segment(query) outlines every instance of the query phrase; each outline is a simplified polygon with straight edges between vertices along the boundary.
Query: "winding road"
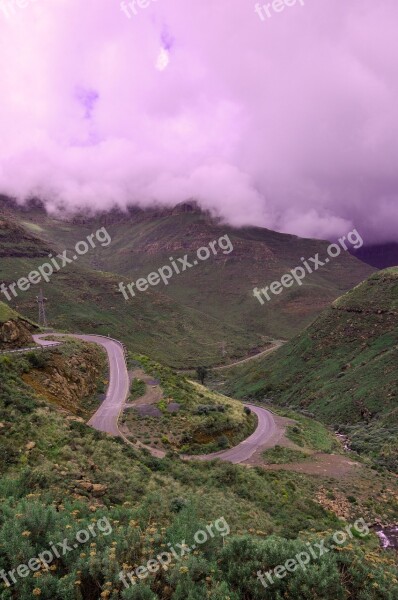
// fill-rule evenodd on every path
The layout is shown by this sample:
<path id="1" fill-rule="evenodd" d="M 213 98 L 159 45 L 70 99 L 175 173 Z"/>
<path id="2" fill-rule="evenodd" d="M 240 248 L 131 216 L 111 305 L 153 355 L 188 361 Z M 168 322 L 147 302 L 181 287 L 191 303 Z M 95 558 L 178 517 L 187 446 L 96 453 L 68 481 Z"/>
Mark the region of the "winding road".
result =
<path id="1" fill-rule="evenodd" d="M 95 343 L 101 346 L 106 350 L 108 358 L 110 375 L 109 380 L 109 384 L 106 396 L 100 407 L 92 417 L 88 423 L 92 427 L 102 432 L 117 436 L 121 436 L 118 426 L 118 420 L 128 395 L 129 389 L 129 378 L 124 353 L 123 345 L 119 342 L 110 338 L 93 335 L 48 334 L 32 336 L 37 344 L 44 346 L 54 346 L 60 344 L 57 342 L 50 342 L 41 338 L 58 335 L 77 338 L 87 342 Z"/>
<path id="2" fill-rule="evenodd" d="M 106 350 L 109 362 L 110 376 L 109 386 L 104 401 L 87 424 L 95 429 L 116 436 L 120 436 L 127 441 L 125 436 L 120 432 L 118 425 L 119 417 L 128 396 L 130 383 L 128 374 L 123 345 L 116 340 L 96 335 L 52 334 L 42 334 L 33 336 L 36 343 L 42 346 L 55 346 L 61 343 L 42 339 L 51 336 L 68 336 L 98 344 Z M 189 456 L 183 456 L 184 459 L 206 461 L 217 459 L 236 464 L 246 461 L 260 448 L 280 432 L 271 412 L 262 408 L 252 405 L 246 404 L 256 415 L 258 420 L 257 428 L 251 436 L 233 448 L 207 455 Z M 160 456 L 159 450 L 148 448 L 155 456 Z"/>

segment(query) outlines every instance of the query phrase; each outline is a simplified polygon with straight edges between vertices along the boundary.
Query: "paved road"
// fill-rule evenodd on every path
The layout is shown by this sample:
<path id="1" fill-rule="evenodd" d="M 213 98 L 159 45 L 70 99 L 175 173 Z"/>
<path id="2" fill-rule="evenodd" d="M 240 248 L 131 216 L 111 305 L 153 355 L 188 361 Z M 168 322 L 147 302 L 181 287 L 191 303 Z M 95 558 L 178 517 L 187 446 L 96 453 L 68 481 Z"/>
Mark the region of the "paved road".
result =
<path id="1" fill-rule="evenodd" d="M 114 340 L 105 337 L 92 335 L 75 335 L 71 336 L 87 342 L 92 342 L 101 345 L 107 352 L 110 369 L 110 378 L 109 385 L 105 399 L 97 411 L 90 420 L 88 424 L 97 430 L 117 436 L 121 435 L 117 424 L 120 413 L 128 395 L 129 389 L 129 378 L 122 344 Z M 56 335 L 66 335 L 64 334 L 45 334 L 33 336 L 36 343 L 46 346 L 51 345 L 57 345 L 57 342 L 49 342 L 41 338 Z"/>
<path id="2" fill-rule="evenodd" d="M 96 343 L 104 347 L 107 353 L 110 367 L 110 382 L 106 397 L 100 407 L 90 420 L 88 424 L 97 430 L 121 437 L 127 441 L 129 440 L 118 429 L 118 419 L 127 398 L 129 390 L 129 378 L 122 344 L 114 340 L 99 336 L 91 335 L 71 335 L 84 341 Z M 218 459 L 236 464 L 246 461 L 262 446 L 279 431 L 272 414 L 265 409 L 249 404 L 248 407 L 257 415 L 258 423 L 256 430 L 251 436 L 232 449 L 207 455 L 189 456 L 183 456 L 183 459 L 207 461 Z M 41 338 L 56 335 L 67 335 L 65 334 L 43 334 L 33 336 L 36 343 L 45 346 L 59 344 L 56 342 L 50 342 Z M 150 452 L 159 457 L 166 454 L 159 450 L 148 448 Z"/>
<path id="3" fill-rule="evenodd" d="M 255 360 L 272 352 L 280 348 L 280 347 L 287 342 L 284 340 L 274 340 L 273 345 L 270 347 L 259 353 L 229 364 L 216 367 L 211 367 L 212 371 L 222 370 L 232 368 L 238 365 Z"/>
<path id="4" fill-rule="evenodd" d="M 217 459 L 235 464 L 241 463 L 251 458 L 251 456 L 273 436 L 280 431 L 274 420 L 272 413 L 267 410 L 250 404 L 246 404 L 257 416 L 258 420 L 258 424 L 254 433 L 248 438 L 235 447 L 225 451 L 221 451 L 207 455 L 184 457 L 190 460 L 195 459 L 205 461 Z"/>

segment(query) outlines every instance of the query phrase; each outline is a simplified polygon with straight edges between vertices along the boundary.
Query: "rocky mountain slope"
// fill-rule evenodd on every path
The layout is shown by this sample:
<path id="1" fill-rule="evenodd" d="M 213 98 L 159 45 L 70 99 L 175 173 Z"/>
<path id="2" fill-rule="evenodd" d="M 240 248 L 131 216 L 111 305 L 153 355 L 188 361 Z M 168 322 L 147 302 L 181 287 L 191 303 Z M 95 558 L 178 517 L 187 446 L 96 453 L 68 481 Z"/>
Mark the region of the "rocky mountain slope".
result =
<path id="1" fill-rule="evenodd" d="M 194 202 L 183 203 L 172 209 L 141 210 L 133 207 L 124 213 L 116 210 L 98 215 L 50 216 L 36 202 L 19 211 L 3 201 L 2 207 L 28 232 L 34 233 L 44 244 L 61 249 L 70 248 L 100 227 L 105 225 L 113 241 L 108 247 L 98 247 L 81 257 L 78 262 L 91 270 L 118 273 L 118 281 L 131 282 L 143 277 L 165 265 L 170 265 L 170 256 L 176 260 L 187 254 L 192 263 L 198 249 L 226 235 L 232 241 L 233 251 L 225 254 L 221 251 L 195 266 L 173 276 L 168 285 L 158 285 L 126 302 L 126 310 L 134 310 L 139 298 L 145 298 L 148 305 L 152 300 L 149 292 L 155 290 L 179 307 L 185 307 L 206 319 L 212 319 L 213 325 L 219 324 L 241 330 L 251 337 L 253 348 L 262 343 L 259 336 L 289 338 L 307 325 L 336 298 L 370 275 L 375 270 L 344 251 L 305 279 L 302 286 L 295 285 L 262 306 L 253 296 L 253 287 L 263 288 L 301 264 L 302 257 L 307 259 L 316 255 L 325 256 L 328 242 L 282 234 L 261 228 L 233 228 L 201 211 Z M 217 338 L 218 363 L 222 356 L 219 350 L 221 343 L 229 358 L 237 356 L 236 346 L 230 336 Z M 207 361 L 208 365 L 213 353 L 209 346 Z M 186 333 L 179 337 L 179 344 L 184 344 Z"/>

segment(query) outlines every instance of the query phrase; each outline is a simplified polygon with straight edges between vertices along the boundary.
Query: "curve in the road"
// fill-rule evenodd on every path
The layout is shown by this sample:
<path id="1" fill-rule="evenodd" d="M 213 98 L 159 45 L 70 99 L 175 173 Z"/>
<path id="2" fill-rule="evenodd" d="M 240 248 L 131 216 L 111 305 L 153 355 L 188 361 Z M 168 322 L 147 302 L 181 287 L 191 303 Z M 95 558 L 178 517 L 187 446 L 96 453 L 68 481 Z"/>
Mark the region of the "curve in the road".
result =
<path id="1" fill-rule="evenodd" d="M 252 412 L 256 414 L 258 421 L 257 427 L 253 434 L 236 446 L 230 449 L 206 455 L 190 456 L 183 457 L 190 460 L 194 459 L 204 461 L 208 461 L 217 459 L 235 464 L 241 463 L 250 459 L 255 452 L 262 446 L 274 435 L 278 432 L 278 428 L 273 417 L 272 413 L 265 409 L 249 404 L 243 406 L 250 408 Z"/>
<path id="2" fill-rule="evenodd" d="M 107 352 L 110 370 L 110 381 L 105 400 L 87 424 L 102 432 L 121 437 L 128 442 L 126 436 L 119 430 L 118 423 L 119 417 L 128 396 L 130 382 L 126 364 L 123 345 L 116 340 L 95 335 L 51 334 L 34 335 L 33 337 L 36 343 L 43 346 L 58 345 L 58 342 L 50 342 L 42 338 L 55 335 L 75 337 L 87 342 L 91 342 L 101 345 Z M 246 405 L 257 417 L 258 421 L 257 428 L 251 436 L 233 448 L 207 455 L 183 456 L 185 460 L 193 460 L 208 461 L 217 459 L 236 464 L 246 461 L 279 430 L 270 411 L 253 405 Z M 166 454 L 156 449 L 144 446 L 157 457 L 161 457 Z"/>
<path id="3" fill-rule="evenodd" d="M 92 342 L 101 346 L 106 350 L 108 358 L 110 375 L 108 388 L 106 396 L 100 407 L 92 417 L 88 424 L 97 430 L 117 436 L 120 436 L 118 425 L 119 416 L 127 398 L 129 390 L 129 378 L 124 353 L 123 345 L 118 341 L 105 337 L 94 335 L 51 334 L 51 336 L 57 335 L 74 337 L 87 342 Z M 57 342 L 51 342 L 41 339 L 49 336 L 49 334 L 33 335 L 34 340 L 40 345 L 46 346 L 51 345 L 57 345 Z"/>

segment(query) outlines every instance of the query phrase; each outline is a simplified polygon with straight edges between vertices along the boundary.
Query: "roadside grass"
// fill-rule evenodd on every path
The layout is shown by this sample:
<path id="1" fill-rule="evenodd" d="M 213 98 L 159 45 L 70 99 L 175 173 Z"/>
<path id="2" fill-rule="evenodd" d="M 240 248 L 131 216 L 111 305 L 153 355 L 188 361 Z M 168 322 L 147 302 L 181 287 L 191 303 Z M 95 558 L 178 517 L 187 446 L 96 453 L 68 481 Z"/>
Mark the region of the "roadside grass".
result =
<path id="1" fill-rule="evenodd" d="M 372 459 L 377 468 L 386 468 L 398 472 L 398 448 L 394 441 L 398 419 L 396 408 L 397 394 L 398 332 L 398 268 L 394 267 L 377 273 L 337 300 L 304 331 L 275 352 L 248 365 L 242 365 L 223 373 L 223 379 L 214 383 L 226 393 L 238 398 L 267 402 L 271 404 L 311 413 L 328 425 L 352 438 L 353 448 Z M 295 441 L 306 443 L 297 433 Z"/>
<path id="2" fill-rule="evenodd" d="M 341 442 L 337 438 L 334 432 L 323 423 L 312 417 L 308 417 L 293 409 L 285 408 L 266 402 L 255 401 L 255 404 L 269 410 L 279 416 L 287 418 L 296 421 L 296 424 L 287 425 L 285 434 L 288 439 L 304 450 L 304 452 L 311 451 L 329 453 L 334 453 L 343 452 Z"/>
<path id="3" fill-rule="evenodd" d="M 296 413 L 291 413 L 291 417 L 297 421 L 297 424 L 288 426 L 286 430 L 286 435 L 292 442 L 305 449 L 328 453 L 335 452 L 341 450 L 341 445 L 333 433 L 329 430 L 321 423 L 313 419 L 306 418 Z"/>
<path id="4" fill-rule="evenodd" d="M 308 453 L 277 445 L 273 448 L 265 450 L 262 454 L 263 459 L 266 464 L 284 464 L 296 462 L 301 462 L 312 458 Z"/>
<path id="5" fill-rule="evenodd" d="M 129 400 L 132 401 L 137 399 L 141 397 L 145 394 L 146 389 L 146 385 L 145 382 L 137 378 L 134 378 L 131 385 L 130 389 L 130 393 Z"/>

